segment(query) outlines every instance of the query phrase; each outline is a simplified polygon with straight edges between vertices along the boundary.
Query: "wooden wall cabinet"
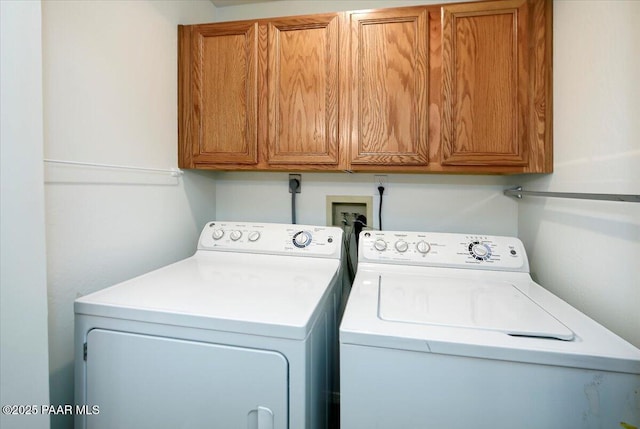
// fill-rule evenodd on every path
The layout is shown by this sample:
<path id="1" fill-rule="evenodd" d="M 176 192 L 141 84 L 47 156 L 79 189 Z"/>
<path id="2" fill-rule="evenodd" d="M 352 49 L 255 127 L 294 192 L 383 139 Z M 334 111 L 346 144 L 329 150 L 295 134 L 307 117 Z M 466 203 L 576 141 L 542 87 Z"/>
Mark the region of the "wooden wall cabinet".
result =
<path id="1" fill-rule="evenodd" d="M 179 125 L 179 167 L 184 168 L 198 168 L 212 166 L 256 165 L 258 161 L 257 132 L 258 84 L 258 24 L 249 22 L 212 24 L 179 27 Z"/>
<path id="2" fill-rule="evenodd" d="M 477 171 L 492 171 L 497 167 L 511 167 L 514 172 L 552 172 L 551 123 L 551 65 L 550 2 L 534 0 L 507 0 L 443 6 L 442 53 L 442 166 L 457 166 L 478 167 Z"/>
<path id="3" fill-rule="evenodd" d="M 267 109 L 266 122 L 268 130 L 266 141 L 268 152 L 265 157 L 269 166 L 306 167 L 320 168 L 325 165 L 336 169 L 339 159 L 338 119 L 339 111 L 339 41 L 340 20 L 338 14 L 307 17 L 272 20 L 266 24 L 268 41 L 268 60 L 266 70 L 267 96 Z"/>
<path id="4" fill-rule="evenodd" d="M 351 86 L 351 152 L 350 163 L 352 167 L 365 165 L 386 166 L 426 166 L 428 162 L 428 20 L 427 8 L 422 7 L 384 10 L 350 14 L 351 33 L 350 44 L 351 70 L 349 82 Z"/>
<path id="5" fill-rule="evenodd" d="M 337 169 L 339 161 L 339 78 L 338 61 L 340 21 L 339 13 L 269 20 L 180 26 L 179 79 L 179 163 L 182 168 L 289 170 Z"/>
<path id="6" fill-rule="evenodd" d="M 374 10 L 180 27 L 179 80 L 179 167 L 196 168 L 270 170 L 379 171 L 383 172 L 499 174 L 552 172 L 551 89 L 551 0 L 503 0 Z"/>

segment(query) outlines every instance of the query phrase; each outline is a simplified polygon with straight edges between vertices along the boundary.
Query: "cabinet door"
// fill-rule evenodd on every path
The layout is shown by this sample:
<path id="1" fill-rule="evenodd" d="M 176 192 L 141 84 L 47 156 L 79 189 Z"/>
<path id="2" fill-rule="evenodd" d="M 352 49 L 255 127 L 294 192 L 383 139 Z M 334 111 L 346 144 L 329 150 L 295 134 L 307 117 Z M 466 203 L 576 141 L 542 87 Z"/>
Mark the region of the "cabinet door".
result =
<path id="1" fill-rule="evenodd" d="M 339 16 L 335 14 L 272 20 L 268 22 L 268 65 L 267 70 L 268 90 L 268 143 L 268 164 L 325 164 L 336 165 L 338 161 L 338 105 L 339 77 L 338 68 Z"/>
<path id="2" fill-rule="evenodd" d="M 180 158 L 182 166 L 189 168 L 222 164 L 257 164 L 257 70 L 258 24 L 254 22 L 239 22 L 199 25 L 181 28 L 181 48 L 180 109 L 183 116 L 180 121 Z"/>
<path id="3" fill-rule="evenodd" d="M 350 15 L 351 23 L 351 69 L 350 73 L 351 93 L 351 163 L 353 167 L 370 164 L 379 166 L 426 165 L 428 161 L 428 18 L 426 8 L 389 9 L 366 13 L 354 13 Z"/>
<path id="4" fill-rule="evenodd" d="M 527 166 L 531 154 L 545 155 L 545 123 L 534 116 L 538 113 L 545 113 L 545 92 L 536 100 L 536 88 L 544 90 L 546 81 L 544 59 L 536 58 L 537 43 L 544 42 L 544 34 L 537 31 L 539 25 L 541 32 L 545 30 L 544 20 L 533 19 L 532 8 L 528 0 L 511 0 L 507 1 L 472 3 L 443 7 L 443 99 L 442 146 L 443 165 Z M 538 10 L 544 8 L 543 1 L 536 1 Z M 544 43 L 541 48 L 544 54 Z"/>

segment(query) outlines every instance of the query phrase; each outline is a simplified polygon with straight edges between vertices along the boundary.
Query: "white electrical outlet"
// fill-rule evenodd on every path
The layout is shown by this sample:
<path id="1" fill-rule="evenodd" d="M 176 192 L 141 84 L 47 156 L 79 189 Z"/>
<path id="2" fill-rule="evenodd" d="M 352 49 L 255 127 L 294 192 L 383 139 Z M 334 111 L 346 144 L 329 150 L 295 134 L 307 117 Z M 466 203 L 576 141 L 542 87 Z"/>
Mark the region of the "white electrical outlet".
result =
<path id="1" fill-rule="evenodd" d="M 382 195 L 387 196 L 389 193 L 389 189 L 388 176 L 386 175 L 374 175 L 374 185 L 375 183 L 374 195 L 378 196 L 379 192 L 378 187 L 382 186 L 383 188 L 384 186 L 384 194 Z"/>

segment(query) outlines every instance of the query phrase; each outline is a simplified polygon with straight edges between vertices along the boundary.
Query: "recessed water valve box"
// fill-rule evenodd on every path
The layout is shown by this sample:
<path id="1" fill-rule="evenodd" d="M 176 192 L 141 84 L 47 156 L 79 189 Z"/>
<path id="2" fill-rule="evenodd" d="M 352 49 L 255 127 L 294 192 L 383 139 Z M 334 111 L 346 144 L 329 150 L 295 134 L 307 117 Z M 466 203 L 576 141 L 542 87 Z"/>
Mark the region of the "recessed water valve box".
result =
<path id="1" fill-rule="evenodd" d="M 341 227 L 348 226 L 352 226 L 358 215 L 366 216 L 368 225 L 373 219 L 373 198 L 370 196 L 327 196 L 327 205 L 326 209 L 327 217 L 327 225 Z"/>

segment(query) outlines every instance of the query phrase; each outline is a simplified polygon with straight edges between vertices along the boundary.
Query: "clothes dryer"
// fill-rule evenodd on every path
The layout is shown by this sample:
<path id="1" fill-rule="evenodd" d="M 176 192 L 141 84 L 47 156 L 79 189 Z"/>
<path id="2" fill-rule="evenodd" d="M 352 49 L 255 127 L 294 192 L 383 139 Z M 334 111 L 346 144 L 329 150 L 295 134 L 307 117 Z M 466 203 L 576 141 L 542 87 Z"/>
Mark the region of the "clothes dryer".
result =
<path id="1" fill-rule="evenodd" d="M 331 394 L 334 383 L 331 370 L 337 365 L 337 320 L 341 297 L 341 258 L 342 232 L 340 228 L 239 222 L 209 222 L 202 231 L 196 253 L 191 257 L 133 279 L 77 299 L 75 303 L 75 352 L 76 403 L 98 413 L 76 416 L 76 429 L 147 428 L 258 428 L 263 429 L 324 428 L 328 426 Z"/>

